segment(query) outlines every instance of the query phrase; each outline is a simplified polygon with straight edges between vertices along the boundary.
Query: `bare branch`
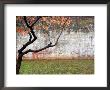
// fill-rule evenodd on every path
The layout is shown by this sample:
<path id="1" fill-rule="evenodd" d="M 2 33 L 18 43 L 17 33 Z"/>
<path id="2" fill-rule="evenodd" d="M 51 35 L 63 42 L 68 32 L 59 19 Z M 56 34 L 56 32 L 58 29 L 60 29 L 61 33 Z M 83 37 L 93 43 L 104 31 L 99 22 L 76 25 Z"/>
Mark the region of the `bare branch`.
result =
<path id="1" fill-rule="evenodd" d="M 31 26 L 32 28 L 36 22 L 41 18 L 43 18 L 41 16 L 37 16 L 37 19 L 35 21 Z"/>
<path id="2" fill-rule="evenodd" d="M 22 53 L 25 54 L 26 54 L 30 52 L 36 52 L 34 53 L 39 52 L 46 49 L 50 47 L 56 46 L 61 35 L 64 29 L 66 23 L 68 19 L 67 19 L 64 24 L 60 33 L 56 40 L 55 44 L 52 44 L 51 42 L 46 46 L 40 49 L 36 50 L 32 50 L 30 49 Z"/>
<path id="3" fill-rule="evenodd" d="M 39 52 L 48 48 L 51 47 L 55 46 L 56 45 L 52 45 L 51 41 L 48 45 L 40 49 L 36 50 L 32 50 L 30 49 L 22 53 L 25 54 L 26 54 L 30 52 Z"/>
<path id="4" fill-rule="evenodd" d="M 35 39 L 36 38 L 37 38 L 34 32 L 32 26 L 33 28 L 33 25 L 42 17 L 40 17 L 37 19 L 36 20 L 30 27 L 29 24 L 28 24 L 26 16 L 24 16 L 24 20 L 26 24 L 26 26 L 32 31 L 30 31 Z"/>
<path id="5" fill-rule="evenodd" d="M 60 37 L 63 31 L 62 29 L 59 35 L 56 40 L 55 45 L 57 44 Z"/>
<path id="6" fill-rule="evenodd" d="M 23 45 L 23 47 L 19 50 L 18 51 L 19 53 L 23 53 L 22 52 L 26 47 L 34 42 L 37 38 L 35 38 L 31 41 L 29 41 Z"/>
<path id="7" fill-rule="evenodd" d="M 55 44 L 53 46 L 57 45 L 59 39 L 64 29 L 66 23 L 68 19 L 68 17 L 64 24 L 60 33 L 56 40 Z"/>
<path id="8" fill-rule="evenodd" d="M 30 32 L 29 33 L 29 37 L 30 35 L 29 41 L 33 40 L 32 39 L 32 36 Z"/>
<path id="9" fill-rule="evenodd" d="M 29 24 L 28 24 L 26 16 L 23 16 L 25 22 L 27 27 L 30 28 Z"/>
<path id="10" fill-rule="evenodd" d="M 25 21 L 26 25 L 30 29 L 30 34 L 29 35 L 30 35 L 30 38 L 28 42 L 24 44 L 22 48 L 18 50 L 19 53 L 22 53 L 23 50 L 29 45 L 32 44 L 37 38 L 34 31 L 33 30 L 32 26 L 29 26 L 28 22 L 27 22 L 27 19 L 26 16 L 24 16 L 24 21 Z M 34 39 L 32 40 L 32 35 L 33 35 Z M 38 20 L 36 22 L 37 22 Z M 33 34 L 31 35 L 31 34 Z M 33 24 L 34 25 L 34 24 Z"/>

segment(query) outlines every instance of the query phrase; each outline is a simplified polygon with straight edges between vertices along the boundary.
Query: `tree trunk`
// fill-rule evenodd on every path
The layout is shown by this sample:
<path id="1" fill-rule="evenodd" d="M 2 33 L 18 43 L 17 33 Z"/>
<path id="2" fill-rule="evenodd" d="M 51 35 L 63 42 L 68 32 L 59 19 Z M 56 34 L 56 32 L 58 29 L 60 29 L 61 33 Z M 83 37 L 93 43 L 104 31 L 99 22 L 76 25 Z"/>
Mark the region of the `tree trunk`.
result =
<path id="1" fill-rule="evenodd" d="M 19 53 L 18 58 L 16 65 L 16 74 L 19 74 L 20 69 L 22 60 L 22 56 L 24 56 L 20 54 Z"/>

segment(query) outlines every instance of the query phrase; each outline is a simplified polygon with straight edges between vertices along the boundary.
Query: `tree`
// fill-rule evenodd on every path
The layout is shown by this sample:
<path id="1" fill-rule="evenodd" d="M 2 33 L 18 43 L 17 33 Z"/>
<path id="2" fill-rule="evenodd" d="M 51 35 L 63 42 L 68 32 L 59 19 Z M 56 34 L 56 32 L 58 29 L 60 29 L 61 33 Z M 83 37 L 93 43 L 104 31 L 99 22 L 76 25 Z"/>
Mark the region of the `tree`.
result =
<path id="1" fill-rule="evenodd" d="M 61 35 L 65 28 L 67 28 L 71 25 L 69 24 L 72 24 L 72 20 L 71 17 L 57 16 L 51 16 L 53 17 L 47 16 L 49 17 L 43 16 L 45 17 L 38 16 L 34 17 L 36 16 L 17 16 L 16 19 L 16 23 L 17 29 L 16 27 L 17 32 L 24 32 L 27 36 L 27 34 L 29 35 L 29 39 L 18 51 L 18 58 L 16 64 L 16 74 L 19 74 L 20 69 L 22 60 L 22 57 L 26 54 L 30 52 L 34 52 L 37 53 L 48 48 L 56 46 L 58 43 L 58 41 Z M 41 29 L 46 33 L 47 33 L 49 37 L 49 28 L 52 29 L 52 28 L 54 29 L 59 28 L 60 30 L 58 32 L 58 37 L 57 37 L 55 42 L 53 43 L 49 38 L 49 43 L 45 46 L 42 48 L 35 50 L 30 49 L 26 50 L 25 50 L 27 46 L 28 46 L 34 42 L 38 38 L 35 33 L 34 28 L 38 29 L 36 30 L 41 30 Z"/>

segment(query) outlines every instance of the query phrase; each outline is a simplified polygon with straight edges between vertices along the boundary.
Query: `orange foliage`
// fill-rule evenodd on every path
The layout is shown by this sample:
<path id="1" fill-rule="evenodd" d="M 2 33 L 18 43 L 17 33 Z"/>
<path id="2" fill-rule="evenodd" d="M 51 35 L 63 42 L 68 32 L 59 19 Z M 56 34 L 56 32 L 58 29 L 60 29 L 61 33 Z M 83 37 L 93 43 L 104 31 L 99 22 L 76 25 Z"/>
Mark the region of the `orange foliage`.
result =
<path id="1" fill-rule="evenodd" d="M 46 17 L 42 17 L 42 21 L 46 21 Z"/>
<path id="2" fill-rule="evenodd" d="M 35 24 L 34 29 L 37 30 L 42 30 L 40 29 L 48 30 L 50 26 L 54 26 L 53 27 L 57 25 L 58 26 L 62 27 L 63 26 L 67 27 L 71 25 L 72 21 L 73 21 L 71 17 L 65 16 L 41 16 L 43 17 L 39 20 L 39 24 Z M 36 17 L 34 16 L 27 16 L 27 21 L 29 24 L 30 26 L 36 19 Z M 20 21 L 18 20 L 23 20 L 22 16 L 18 16 L 17 15 L 16 20 Z M 21 33 L 23 28 L 21 27 L 19 30 L 17 27 L 17 32 Z M 26 29 L 26 31 L 27 31 L 27 30 Z"/>
<path id="3" fill-rule="evenodd" d="M 25 30 L 21 27 L 18 28 L 17 26 L 16 31 L 16 32 L 20 33 L 23 37 L 24 36 L 28 34 L 29 32 L 29 30 L 23 31 Z"/>

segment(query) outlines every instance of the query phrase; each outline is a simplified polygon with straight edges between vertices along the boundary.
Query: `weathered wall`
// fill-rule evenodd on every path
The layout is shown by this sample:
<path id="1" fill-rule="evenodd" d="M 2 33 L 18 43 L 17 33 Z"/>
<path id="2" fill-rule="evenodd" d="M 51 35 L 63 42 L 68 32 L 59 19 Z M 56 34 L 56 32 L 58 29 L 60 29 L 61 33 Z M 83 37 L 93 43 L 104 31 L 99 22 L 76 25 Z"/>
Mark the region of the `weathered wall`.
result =
<path id="1" fill-rule="evenodd" d="M 71 32 L 69 33 L 65 31 L 66 32 L 63 32 L 59 40 L 59 42 L 57 46 L 49 48 L 45 50 L 38 53 L 29 53 L 23 58 L 28 59 L 93 59 L 94 57 L 94 33 L 93 31 L 88 33 L 80 32 Z M 38 49 L 43 47 L 48 44 L 49 39 L 54 43 L 58 35 L 58 34 L 54 32 L 50 32 L 50 34 L 49 32 L 50 38 L 48 38 L 48 35 L 38 32 L 36 33 L 38 37 L 38 38 L 35 42 L 27 47 L 27 49 L 31 48 L 32 49 Z M 29 36 L 24 36 L 26 37 L 17 34 L 17 51 L 21 46 L 22 48 L 23 43 L 25 43 L 29 38 Z"/>

